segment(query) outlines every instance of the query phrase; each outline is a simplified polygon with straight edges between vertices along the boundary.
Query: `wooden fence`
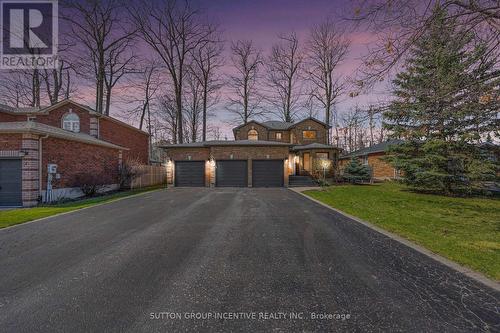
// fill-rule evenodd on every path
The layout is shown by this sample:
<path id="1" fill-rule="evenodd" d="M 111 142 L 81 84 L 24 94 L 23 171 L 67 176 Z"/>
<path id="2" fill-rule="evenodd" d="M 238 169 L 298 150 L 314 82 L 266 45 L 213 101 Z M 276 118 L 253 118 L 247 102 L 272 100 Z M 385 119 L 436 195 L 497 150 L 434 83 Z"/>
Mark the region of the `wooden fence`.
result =
<path id="1" fill-rule="evenodd" d="M 138 176 L 133 180 L 131 184 L 131 188 L 140 188 L 145 187 L 162 184 L 166 184 L 167 180 L 167 171 L 165 166 L 153 165 L 140 165 L 133 168 L 138 171 Z"/>

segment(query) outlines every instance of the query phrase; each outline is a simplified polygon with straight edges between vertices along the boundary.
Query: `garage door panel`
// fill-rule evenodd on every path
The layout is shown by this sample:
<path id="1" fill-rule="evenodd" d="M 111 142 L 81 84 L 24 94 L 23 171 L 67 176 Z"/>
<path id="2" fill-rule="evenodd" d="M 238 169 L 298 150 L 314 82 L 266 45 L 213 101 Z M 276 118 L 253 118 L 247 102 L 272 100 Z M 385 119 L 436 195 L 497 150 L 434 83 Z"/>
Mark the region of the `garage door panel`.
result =
<path id="1" fill-rule="evenodd" d="M 248 168 L 246 160 L 223 160 L 216 162 L 216 186 L 221 187 L 244 187 L 248 186 L 247 175 L 248 177 Z"/>
<path id="2" fill-rule="evenodd" d="M 284 184 L 283 178 L 284 176 L 284 160 L 253 160 L 252 163 L 252 187 L 282 187 Z"/>
<path id="3" fill-rule="evenodd" d="M 21 159 L 0 159 L 0 206 L 22 206 L 22 163 Z"/>
<path id="4" fill-rule="evenodd" d="M 175 186 L 182 187 L 205 187 L 205 161 L 175 161 Z"/>

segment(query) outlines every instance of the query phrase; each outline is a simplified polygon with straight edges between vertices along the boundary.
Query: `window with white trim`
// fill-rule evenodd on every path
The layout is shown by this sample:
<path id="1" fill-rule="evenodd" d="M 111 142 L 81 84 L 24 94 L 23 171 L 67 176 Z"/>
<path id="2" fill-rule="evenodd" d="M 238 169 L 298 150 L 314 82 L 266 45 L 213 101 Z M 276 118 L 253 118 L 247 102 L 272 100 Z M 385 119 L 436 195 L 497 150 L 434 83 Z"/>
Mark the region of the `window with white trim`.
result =
<path id="1" fill-rule="evenodd" d="M 258 132 L 254 129 L 252 129 L 248 131 L 248 140 L 252 140 L 253 141 L 258 140 Z"/>
<path id="2" fill-rule="evenodd" d="M 77 114 L 73 113 L 68 113 L 63 117 L 62 124 L 62 128 L 69 131 L 78 132 L 80 131 L 80 120 Z"/>

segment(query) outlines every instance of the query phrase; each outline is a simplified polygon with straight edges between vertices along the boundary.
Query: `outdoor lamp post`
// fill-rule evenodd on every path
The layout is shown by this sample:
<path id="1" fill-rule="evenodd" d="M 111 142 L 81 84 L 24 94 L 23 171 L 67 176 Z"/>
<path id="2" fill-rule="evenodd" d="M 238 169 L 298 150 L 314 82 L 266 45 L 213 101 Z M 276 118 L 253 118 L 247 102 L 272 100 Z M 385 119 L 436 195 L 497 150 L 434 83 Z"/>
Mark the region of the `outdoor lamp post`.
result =
<path id="1" fill-rule="evenodd" d="M 321 159 L 320 162 L 320 166 L 322 167 L 323 171 L 323 180 L 326 180 L 326 171 L 331 165 L 331 161 L 327 159 Z"/>

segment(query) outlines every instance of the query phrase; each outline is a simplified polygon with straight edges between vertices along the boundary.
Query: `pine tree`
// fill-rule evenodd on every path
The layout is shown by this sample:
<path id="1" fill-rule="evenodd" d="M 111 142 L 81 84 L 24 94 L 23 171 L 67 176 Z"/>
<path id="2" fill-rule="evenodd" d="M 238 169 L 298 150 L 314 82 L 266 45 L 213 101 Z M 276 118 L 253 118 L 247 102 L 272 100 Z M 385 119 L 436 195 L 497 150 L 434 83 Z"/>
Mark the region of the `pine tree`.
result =
<path id="1" fill-rule="evenodd" d="M 367 165 L 361 164 L 358 158 L 352 158 L 349 163 L 344 169 L 343 177 L 347 181 L 351 183 L 357 183 L 370 180 L 371 176 L 371 172 L 369 167 Z"/>
<path id="2" fill-rule="evenodd" d="M 496 59 L 492 59 L 486 52 L 486 48 L 473 33 L 460 31 L 444 10 L 436 6 L 431 23 L 431 28 L 415 45 L 403 71 L 398 74 L 393 82 L 395 99 L 384 114 L 384 126 L 391 131 L 393 137 L 406 140 L 403 144 L 393 147 L 388 158 L 396 168 L 402 170 L 405 182 L 416 189 L 437 192 L 449 195 L 469 194 L 478 181 L 494 177 L 495 166 L 482 159 L 478 143 L 490 133 L 498 135 L 499 123 L 498 114 L 500 97 L 499 88 L 500 77 Z"/>

